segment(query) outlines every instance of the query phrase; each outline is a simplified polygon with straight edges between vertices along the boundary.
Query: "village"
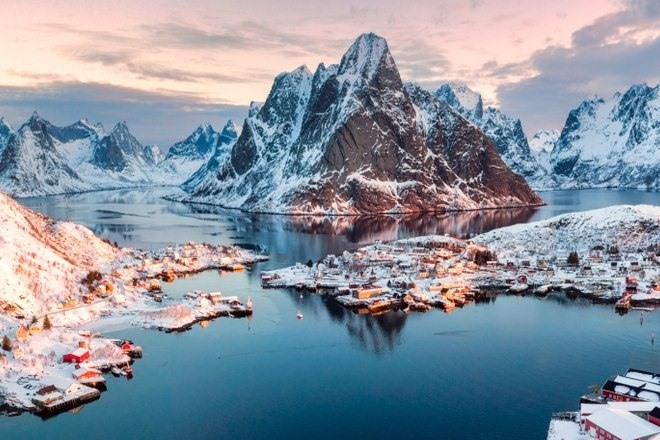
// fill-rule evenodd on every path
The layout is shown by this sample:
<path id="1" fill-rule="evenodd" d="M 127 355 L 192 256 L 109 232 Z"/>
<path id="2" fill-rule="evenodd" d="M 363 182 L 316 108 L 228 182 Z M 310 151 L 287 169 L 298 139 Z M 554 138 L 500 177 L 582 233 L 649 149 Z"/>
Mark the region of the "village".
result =
<path id="1" fill-rule="evenodd" d="M 660 251 L 654 246 L 641 252 L 621 252 L 615 247 L 594 246 L 580 257 L 576 251 L 565 255 L 522 255 L 502 261 L 497 260 L 495 253 L 487 245 L 443 236 L 434 236 L 421 239 L 403 240 L 387 244 L 379 243 L 361 248 L 352 253 L 344 252 L 341 256 L 329 255 L 316 263 L 300 264 L 280 270 L 263 272 L 261 278 L 263 288 L 291 288 L 332 295 L 339 303 L 360 313 L 378 314 L 389 310 L 426 311 L 436 307 L 448 312 L 484 295 L 502 292 L 512 294 L 545 296 L 553 292 L 562 292 L 571 298 L 582 297 L 598 303 L 612 303 L 618 312 L 623 313 L 634 307 L 651 312 L 660 302 Z"/>
<path id="2" fill-rule="evenodd" d="M 189 242 L 154 251 L 124 249 L 121 260 L 106 271 L 88 273 L 81 281 L 80 290 L 40 315 L 28 317 L 17 311 L 13 319 L 0 319 L 0 332 L 4 334 L 0 356 L 0 393 L 6 401 L 1 409 L 11 416 L 28 411 L 46 418 L 99 398 L 107 386 L 104 374 L 129 378 L 133 378 L 132 360 L 142 357 L 142 348 L 131 341 L 108 338 L 89 329 L 138 326 L 166 331 L 186 331 L 194 324 L 222 316 L 243 317 L 252 314 L 252 301 L 248 297 L 245 304 L 236 296 L 225 296 L 220 291 L 206 292 L 191 292 L 179 300 L 163 300 L 162 283 L 172 282 L 177 278 L 209 270 L 240 271 L 268 258 L 240 248 Z"/>

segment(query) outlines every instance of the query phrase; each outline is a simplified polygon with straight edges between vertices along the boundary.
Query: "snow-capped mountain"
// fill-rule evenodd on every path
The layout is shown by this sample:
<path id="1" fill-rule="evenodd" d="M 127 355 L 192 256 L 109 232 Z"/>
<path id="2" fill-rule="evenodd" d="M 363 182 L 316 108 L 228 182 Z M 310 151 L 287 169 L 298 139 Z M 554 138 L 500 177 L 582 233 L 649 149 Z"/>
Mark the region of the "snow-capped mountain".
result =
<path id="1" fill-rule="evenodd" d="M 483 131 L 495 144 L 503 160 L 511 170 L 523 176 L 533 188 L 547 188 L 551 180 L 546 169 L 539 164 L 531 151 L 520 120 L 509 117 L 496 108 L 488 107 L 484 110 L 481 95 L 475 92 L 465 85 L 453 82 L 441 85 L 434 94 L 437 98 L 446 102 Z"/>
<path id="2" fill-rule="evenodd" d="M 608 101 L 598 97 L 585 101 L 569 113 L 567 120 L 551 154 L 552 169 L 562 188 L 605 187 L 660 189 L 660 107 L 659 86 L 652 87 L 642 84 L 633 86 L 623 94 L 617 93 Z"/>
<path id="3" fill-rule="evenodd" d="M 203 166 L 207 164 L 214 157 L 216 161 L 223 156 L 229 157 L 231 147 L 238 138 L 238 128 L 234 122 L 229 120 L 221 132 L 215 131 L 211 125 L 207 123 L 202 124 L 186 139 L 171 146 L 164 160 L 159 164 L 158 169 L 163 172 L 159 175 L 166 176 L 170 183 L 180 184 L 188 179 Z"/>
<path id="4" fill-rule="evenodd" d="M 546 170 L 551 170 L 552 168 L 550 161 L 551 153 L 559 137 L 560 133 L 558 130 L 551 129 L 553 130 L 542 130 L 534 134 L 534 135 L 529 141 L 529 147 L 531 152 L 538 164 Z"/>
<path id="5" fill-rule="evenodd" d="M 173 151 L 165 161 L 161 151 L 156 145 L 144 146 L 132 135 L 125 122 L 118 123 L 108 132 L 99 124 L 93 125 L 84 119 L 65 127 L 58 127 L 43 119 L 36 113 L 15 132 L 2 118 L 0 122 L 0 189 L 14 196 L 21 197 L 67 193 L 104 189 L 126 188 L 156 185 L 179 185 L 212 156 L 219 144 L 231 143 L 237 136 L 231 123 L 225 132 L 212 134 L 206 141 L 200 136 L 194 149 L 187 150 L 182 146 L 186 141 L 175 144 Z M 189 165 L 176 167 L 177 162 Z"/>
<path id="6" fill-rule="evenodd" d="M 486 243 L 494 249 L 500 258 L 533 253 L 537 255 L 555 255 L 560 251 L 578 251 L 581 255 L 599 245 L 605 248 L 616 245 L 621 252 L 637 252 L 660 242 L 660 207 L 648 205 L 620 205 L 594 210 L 560 215 L 543 221 L 515 225 L 494 230 L 474 237 L 475 241 Z"/>
<path id="7" fill-rule="evenodd" d="M 81 279 L 93 270 L 101 270 L 103 266 L 110 263 L 119 255 L 120 251 L 98 238 L 87 228 L 68 222 L 56 222 L 42 215 L 29 210 L 0 192 L 0 223 L 4 229 L 0 238 L 0 313 L 29 316 L 35 316 L 45 311 L 60 308 L 63 301 L 68 295 L 78 291 Z"/>
<path id="8" fill-rule="evenodd" d="M 187 200 L 216 204 L 253 211 L 288 213 L 348 214 L 421 211 L 540 204 L 541 200 L 531 191 L 523 179 L 510 171 L 501 160 L 494 144 L 467 120 L 431 95 L 414 86 L 404 86 L 385 40 L 373 34 L 364 34 L 357 39 L 343 57 L 339 65 L 320 65 L 313 75 L 305 66 L 277 76 L 264 106 L 253 105 L 228 158 L 220 158 L 194 175 L 184 186 L 191 194 Z"/>
<path id="9" fill-rule="evenodd" d="M 2 190 L 14 195 L 25 196 L 36 194 L 48 194 L 83 191 L 90 188 L 80 178 L 76 171 L 69 166 L 67 159 L 63 153 L 59 151 L 56 145 L 60 142 L 54 135 L 52 125 L 45 121 L 35 112 L 32 116 L 19 130 L 8 137 L 5 147 L 0 155 L 0 186 Z"/>

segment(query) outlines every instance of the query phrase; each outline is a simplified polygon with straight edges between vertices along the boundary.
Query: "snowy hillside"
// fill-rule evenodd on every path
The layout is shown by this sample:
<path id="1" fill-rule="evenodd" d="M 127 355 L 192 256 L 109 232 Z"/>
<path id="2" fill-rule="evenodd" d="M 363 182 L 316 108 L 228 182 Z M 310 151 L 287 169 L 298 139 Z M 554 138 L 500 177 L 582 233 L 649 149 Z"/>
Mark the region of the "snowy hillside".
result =
<path id="1" fill-rule="evenodd" d="M 441 85 L 435 92 L 435 96 L 448 104 L 483 131 L 495 144 L 499 153 L 506 164 L 511 170 L 523 176 L 533 189 L 546 189 L 553 186 L 552 178 L 548 175 L 547 168 L 540 166 L 530 148 L 520 120 L 511 118 L 495 108 L 491 107 L 483 108 L 481 95 L 463 84 L 452 82 Z"/>
<path id="2" fill-rule="evenodd" d="M 623 94 L 617 93 L 609 100 L 598 98 L 585 101 L 569 113 L 566 123 L 551 155 L 551 164 L 561 188 L 615 187 L 660 190 L 660 86 L 650 87 L 643 84 L 633 86 Z"/>
<path id="3" fill-rule="evenodd" d="M 215 157 L 182 186 L 192 194 L 186 200 L 262 212 L 322 214 L 351 214 L 533 205 L 541 202 L 522 179 L 510 172 L 497 153 L 496 147 L 472 124 L 428 93 L 404 85 L 385 40 L 375 34 L 364 34 L 357 39 L 342 58 L 340 65 L 320 65 L 314 73 L 304 66 L 277 76 L 263 106 L 253 105 L 229 157 Z"/>
<path id="4" fill-rule="evenodd" d="M 622 205 L 589 211 L 562 215 L 546 220 L 532 223 L 515 225 L 499 229 L 474 237 L 474 241 L 488 244 L 494 248 L 500 258 L 520 254 L 554 255 L 562 251 L 567 254 L 572 250 L 583 254 L 599 244 L 605 248 L 616 244 L 621 252 L 636 251 L 660 243 L 660 207 L 648 205 Z"/>
<path id="5" fill-rule="evenodd" d="M 101 270 L 118 256 L 120 251 L 99 239 L 89 230 L 81 226 L 68 222 L 56 222 L 40 214 L 32 212 L 0 192 L 0 225 L 3 231 L 0 237 L 0 312 L 28 317 L 59 308 L 68 295 L 79 292 L 80 280 L 93 270 Z"/>

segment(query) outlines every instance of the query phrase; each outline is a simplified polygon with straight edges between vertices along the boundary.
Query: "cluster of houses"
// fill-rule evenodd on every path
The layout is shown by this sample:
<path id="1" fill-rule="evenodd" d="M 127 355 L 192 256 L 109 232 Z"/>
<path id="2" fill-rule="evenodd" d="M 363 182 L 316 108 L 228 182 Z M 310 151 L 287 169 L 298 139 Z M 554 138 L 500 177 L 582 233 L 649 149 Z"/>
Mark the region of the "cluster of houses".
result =
<path id="1" fill-rule="evenodd" d="M 632 305 L 660 305 L 660 260 L 653 249 L 637 254 L 621 254 L 616 247 L 594 246 L 586 256 L 579 257 L 576 253 L 558 256 L 539 255 L 499 262 L 486 245 L 444 237 L 434 237 L 423 242 L 405 240 L 389 244 L 377 243 L 340 256 L 329 255 L 315 264 L 308 265 L 298 264 L 289 268 L 261 273 L 262 288 L 289 287 L 332 294 L 343 306 L 382 311 L 394 307 L 416 310 L 428 310 L 430 306 L 438 306 L 448 311 L 469 301 L 483 289 L 498 289 L 520 294 L 529 291 L 542 297 L 552 290 L 561 290 L 573 295 L 581 295 L 596 302 L 617 302 L 616 309 L 625 313 Z"/>
<path id="2" fill-rule="evenodd" d="M 552 420 L 548 438 L 552 440 L 553 424 L 558 423 L 576 423 L 576 438 L 583 438 L 587 436 L 591 438 L 606 440 L 618 439 L 623 440 L 660 440 L 660 374 L 631 368 L 624 374 L 606 381 L 599 391 L 582 397 L 579 413 L 574 413 L 571 421 Z"/>

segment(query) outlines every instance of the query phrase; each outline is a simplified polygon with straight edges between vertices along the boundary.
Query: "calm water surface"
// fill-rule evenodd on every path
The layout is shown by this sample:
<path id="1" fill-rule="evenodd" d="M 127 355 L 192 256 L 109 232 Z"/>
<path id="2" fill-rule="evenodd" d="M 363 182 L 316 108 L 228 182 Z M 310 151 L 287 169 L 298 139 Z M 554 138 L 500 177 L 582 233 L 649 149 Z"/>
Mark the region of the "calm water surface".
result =
<path id="1" fill-rule="evenodd" d="M 252 319 L 221 319 L 179 335 L 136 329 L 114 332 L 114 336 L 131 338 L 144 347 L 145 357 L 134 364 L 135 379 L 108 378 L 108 392 L 77 414 L 65 413 L 47 421 L 29 415 L 0 419 L 2 438 L 70 438 L 72 432 L 85 432 L 88 438 L 357 438 L 544 439 L 552 411 L 577 409 L 579 396 L 590 386 L 631 367 L 660 370 L 660 347 L 651 344 L 650 333 L 660 334 L 660 310 L 646 315 L 642 326 L 637 313 L 618 317 L 610 306 L 598 306 L 553 295 L 545 299 L 503 296 L 445 314 L 439 311 L 421 314 L 390 313 L 376 317 L 355 315 L 326 298 L 280 290 L 260 290 L 258 271 L 317 258 L 372 242 L 428 234 L 471 235 L 514 223 L 533 221 L 564 213 L 624 203 L 660 204 L 659 193 L 595 190 L 540 193 L 549 205 L 535 210 L 488 211 L 468 214 L 352 219 L 318 219 L 252 215 L 204 206 L 190 207 L 162 200 L 158 196 L 173 190 L 159 190 L 99 192 L 75 196 L 27 199 L 22 202 L 55 218 L 73 220 L 120 244 L 148 248 L 190 240 L 264 247 L 272 259 L 254 271 L 227 275 L 212 271 L 166 286 L 172 297 L 196 288 L 253 297 L 256 311 Z M 304 321 L 295 319 L 296 310 L 304 312 Z"/>

